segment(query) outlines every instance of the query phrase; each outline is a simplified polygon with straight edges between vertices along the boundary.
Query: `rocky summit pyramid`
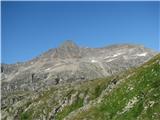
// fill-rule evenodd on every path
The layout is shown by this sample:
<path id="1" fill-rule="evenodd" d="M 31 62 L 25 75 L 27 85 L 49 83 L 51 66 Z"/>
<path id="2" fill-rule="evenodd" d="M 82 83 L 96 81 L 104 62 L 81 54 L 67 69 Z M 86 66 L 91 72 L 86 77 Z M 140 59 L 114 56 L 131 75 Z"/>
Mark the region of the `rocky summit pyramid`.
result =
<path id="1" fill-rule="evenodd" d="M 51 49 L 35 58 L 29 61 L 21 63 L 11 64 L 2 64 L 1 67 L 2 103 L 1 106 L 3 113 L 3 119 L 12 119 L 10 120 L 19 119 L 30 119 L 34 120 L 39 119 L 48 120 L 62 119 L 65 115 L 60 113 L 66 105 L 71 105 L 71 108 L 63 113 L 69 114 L 73 110 L 88 104 L 88 101 L 92 100 L 98 97 L 101 93 L 106 87 L 107 82 L 105 78 L 112 83 L 110 87 L 112 88 L 114 84 L 117 84 L 117 77 L 122 73 L 131 69 L 134 69 L 140 66 L 155 56 L 157 52 L 139 45 L 121 44 L 113 45 L 100 48 L 96 48 L 80 47 L 70 40 L 68 40 L 63 43 L 57 48 Z M 73 103 L 77 100 L 77 104 Z M 68 119 L 72 119 L 68 115 Z M 76 115 L 74 119 L 78 119 Z M 77 96 L 75 99 L 74 95 Z M 43 105 L 44 100 L 45 104 Z M 44 106 L 44 108 L 40 107 Z"/>
<path id="2" fill-rule="evenodd" d="M 80 56 L 80 50 L 78 46 L 72 41 L 70 40 L 65 41 L 63 44 L 61 44 L 59 48 L 56 49 L 55 56 L 56 57 L 64 59 L 69 58 L 79 58 Z"/>

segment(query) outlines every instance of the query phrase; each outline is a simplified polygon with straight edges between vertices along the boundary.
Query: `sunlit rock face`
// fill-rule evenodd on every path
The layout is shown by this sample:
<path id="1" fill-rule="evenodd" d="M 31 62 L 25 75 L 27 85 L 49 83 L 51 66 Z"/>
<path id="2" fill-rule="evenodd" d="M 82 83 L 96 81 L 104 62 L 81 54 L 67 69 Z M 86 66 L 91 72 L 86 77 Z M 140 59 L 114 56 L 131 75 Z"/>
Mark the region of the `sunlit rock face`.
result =
<path id="1" fill-rule="evenodd" d="M 130 44 L 115 45 L 99 48 L 92 48 L 80 47 L 70 40 L 68 40 L 63 43 L 57 48 L 51 49 L 35 58 L 27 62 L 14 64 L 2 64 L 1 66 L 2 80 L 1 78 L 2 84 L 2 98 L 13 92 L 20 91 L 38 91 L 48 86 L 66 83 L 70 83 L 76 81 L 82 81 L 105 77 L 113 75 L 126 70 L 130 68 L 139 66 L 154 56 L 157 53 L 140 45 L 128 45 Z"/>

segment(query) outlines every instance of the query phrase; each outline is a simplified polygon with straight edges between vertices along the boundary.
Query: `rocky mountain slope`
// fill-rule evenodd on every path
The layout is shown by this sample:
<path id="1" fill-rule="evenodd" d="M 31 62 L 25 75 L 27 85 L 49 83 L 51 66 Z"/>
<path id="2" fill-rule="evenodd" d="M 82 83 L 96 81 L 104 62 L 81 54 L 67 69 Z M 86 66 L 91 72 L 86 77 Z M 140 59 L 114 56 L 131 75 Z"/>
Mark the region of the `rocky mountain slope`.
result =
<path id="1" fill-rule="evenodd" d="M 141 120 L 159 120 L 160 116 L 160 54 L 158 54 L 148 62 L 137 68 L 133 68 L 115 75 L 108 77 L 85 81 L 78 81 L 70 83 L 59 84 L 45 87 L 38 91 L 19 91 L 8 95 L 5 99 L 11 102 L 6 106 L 2 108 L 2 119 L 13 120 L 63 120 L 100 120 L 123 120 L 125 119 L 130 120 L 134 119 Z"/>
<path id="2" fill-rule="evenodd" d="M 154 56 L 156 52 L 138 45 L 130 45 L 126 44 L 122 45 L 114 45 L 106 47 L 100 48 L 89 48 L 79 47 L 73 42 L 68 40 L 63 43 L 59 48 L 52 49 L 31 60 L 27 62 L 14 64 L 2 64 L 1 68 L 2 74 L 2 87 L 3 95 L 9 93 L 13 91 L 26 90 L 37 90 L 45 86 L 62 83 L 75 81 L 79 81 L 95 79 L 113 75 L 126 70 L 130 68 L 139 66 Z"/>

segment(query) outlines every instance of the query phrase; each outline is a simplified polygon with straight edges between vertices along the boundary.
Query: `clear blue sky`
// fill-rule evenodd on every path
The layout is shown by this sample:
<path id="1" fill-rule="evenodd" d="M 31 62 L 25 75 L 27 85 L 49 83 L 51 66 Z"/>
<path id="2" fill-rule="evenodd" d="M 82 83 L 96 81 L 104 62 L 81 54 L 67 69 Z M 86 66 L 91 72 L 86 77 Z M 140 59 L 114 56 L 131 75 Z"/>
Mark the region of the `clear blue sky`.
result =
<path id="1" fill-rule="evenodd" d="M 159 43 L 160 37 L 158 29 L 159 25 L 158 23 L 159 21 L 158 17 L 160 16 L 160 3 L 156 2 L 2 2 L 2 63 L 14 63 L 20 61 L 24 61 L 29 60 L 48 50 L 50 48 L 54 48 L 58 46 L 63 41 L 69 39 L 75 41 L 78 45 L 82 46 L 95 47 L 100 47 L 112 44 L 123 43 L 128 43 L 141 44 L 147 47 L 151 48 L 155 50 L 159 50 Z"/>

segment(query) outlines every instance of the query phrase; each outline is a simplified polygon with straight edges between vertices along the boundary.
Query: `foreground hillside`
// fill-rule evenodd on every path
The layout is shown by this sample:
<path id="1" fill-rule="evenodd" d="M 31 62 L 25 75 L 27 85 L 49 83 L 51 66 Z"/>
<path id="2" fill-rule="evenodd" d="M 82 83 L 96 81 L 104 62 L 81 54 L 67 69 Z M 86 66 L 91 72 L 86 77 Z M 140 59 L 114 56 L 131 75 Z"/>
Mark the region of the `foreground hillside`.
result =
<path id="1" fill-rule="evenodd" d="M 102 97 L 97 99 L 101 101 L 99 102 L 95 101 L 94 104 L 91 104 L 85 108 L 80 109 L 74 113 L 65 118 L 67 118 L 70 120 L 80 120 L 84 119 L 89 120 L 106 120 L 110 119 L 119 120 L 133 120 L 137 119 L 142 120 L 159 120 L 160 118 L 160 54 L 156 56 L 156 57 L 145 64 L 143 66 L 136 69 L 131 73 L 119 79 L 119 83 L 111 90 L 106 92 Z"/>
<path id="2" fill-rule="evenodd" d="M 124 120 L 124 119 L 131 120 L 137 119 L 144 120 L 158 120 L 160 117 L 160 54 L 159 54 L 139 68 L 132 69 L 117 75 L 106 78 L 84 81 L 54 85 L 49 87 L 43 86 L 43 89 L 34 92 L 30 91 L 18 91 L 8 95 L 5 99 L 9 101 L 7 105 L 2 108 L 2 120 L 37 120 L 63 120 L 61 119 L 70 120 L 109 120 L 107 119 Z"/>

